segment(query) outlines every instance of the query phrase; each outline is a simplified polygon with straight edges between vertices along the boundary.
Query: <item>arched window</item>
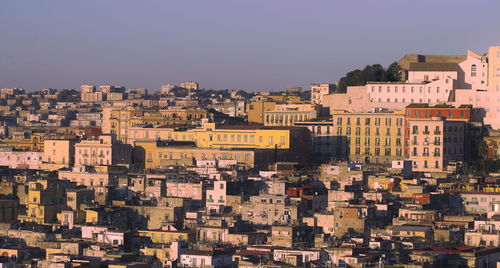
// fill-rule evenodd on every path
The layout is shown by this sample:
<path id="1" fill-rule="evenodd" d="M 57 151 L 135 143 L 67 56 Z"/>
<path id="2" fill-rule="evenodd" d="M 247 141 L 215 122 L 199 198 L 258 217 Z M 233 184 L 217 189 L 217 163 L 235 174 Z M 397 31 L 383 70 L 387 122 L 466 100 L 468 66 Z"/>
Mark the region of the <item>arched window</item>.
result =
<path id="1" fill-rule="evenodd" d="M 477 69 L 477 67 L 474 63 L 471 67 L 471 77 L 476 77 Z"/>

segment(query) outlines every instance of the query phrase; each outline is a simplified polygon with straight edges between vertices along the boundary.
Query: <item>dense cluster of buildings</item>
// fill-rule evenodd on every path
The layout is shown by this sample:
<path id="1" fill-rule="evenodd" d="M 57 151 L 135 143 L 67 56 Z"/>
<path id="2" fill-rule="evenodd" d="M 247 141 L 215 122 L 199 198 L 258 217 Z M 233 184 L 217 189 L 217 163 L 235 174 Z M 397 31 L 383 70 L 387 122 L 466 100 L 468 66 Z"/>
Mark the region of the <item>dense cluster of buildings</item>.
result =
<path id="1" fill-rule="evenodd" d="M 295 88 L 278 93 L 261 92 L 256 94 L 233 90 L 204 90 L 195 81 L 163 86 L 159 92 L 115 86 L 82 85 L 79 91 L 46 89 L 30 93 L 15 87 L 0 90 L 0 267 L 391 267 L 493 267 L 500 264 L 500 175 L 497 164 L 500 154 L 500 47 L 491 47 L 484 56 L 468 51 L 466 55 L 452 56 L 406 55 L 400 60 L 401 82 L 369 82 L 365 85 L 348 87 L 346 93 L 337 93 L 335 84 L 312 84 L 309 95 Z"/>

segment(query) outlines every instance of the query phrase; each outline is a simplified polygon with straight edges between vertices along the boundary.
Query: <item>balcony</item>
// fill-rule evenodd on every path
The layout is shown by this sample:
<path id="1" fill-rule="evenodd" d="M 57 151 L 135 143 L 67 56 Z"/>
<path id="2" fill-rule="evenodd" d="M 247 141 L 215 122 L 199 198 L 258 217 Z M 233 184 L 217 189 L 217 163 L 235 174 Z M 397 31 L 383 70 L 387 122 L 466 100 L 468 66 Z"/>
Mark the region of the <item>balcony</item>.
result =
<path id="1" fill-rule="evenodd" d="M 435 136 L 436 135 L 440 135 L 441 133 L 441 131 L 434 131 Z"/>
<path id="2" fill-rule="evenodd" d="M 417 131 L 412 131 L 412 134 L 419 134 L 419 132 Z"/>
<path id="3" fill-rule="evenodd" d="M 429 135 L 431 133 L 428 131 L 423 131 L 424 136 L 425 135 Z"/>
<path id="4" fill-rule="evenodd" d="M 433 145 L 441 145 L 441 142 L 434 142 Z"/>
<path id="5" fill-rule="evenodd" d="M 413 145 L 418 145 L 418 142 L 417 141 L 413 141 L 412 144 Z"/>

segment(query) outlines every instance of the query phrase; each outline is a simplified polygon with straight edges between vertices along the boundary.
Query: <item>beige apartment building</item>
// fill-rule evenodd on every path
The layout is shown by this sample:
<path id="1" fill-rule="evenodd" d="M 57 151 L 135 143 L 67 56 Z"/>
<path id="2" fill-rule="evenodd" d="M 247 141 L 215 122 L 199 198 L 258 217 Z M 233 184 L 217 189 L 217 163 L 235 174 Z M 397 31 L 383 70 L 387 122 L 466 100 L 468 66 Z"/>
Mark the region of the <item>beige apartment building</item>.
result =
<path id="1" fill-rule="evenodd" d="M 188 82 L 184 82 L 179 85 L 181 86 L 179 87 L 188 89 L 193 90 L 198 90 L 199 88 L 199 84 L 197 82 L 193 81 L 186 81 Z"/>
<path id="2" fill-rule="evenodd" d="M 332 93 L 336 89 L 336 85 L 334 84 L 323 83 L 321 84 L 312 84 L 310 85 L 311 93 L 311 103 L 314 104 L 323 104 L 323 100 L 324 96 L 325 96 Z"/>
<path id="3" fill-rule="evenodd" d="M 265 126 L 293 126 L 297 122 L 308 121 L 317 118 L 318 114 L 318 106 L 313 104 L 305 103 L 299 104 L 277 104 L 271 109 L 263 111 L 264 122 L 263 122 Z"/>
<path id="4" fill-rule="evenodd" d="M 353 113 L 337 110 L 333 111 L 333 133 L 336 138 L 336 157 L 341 159 L 349 157 L 350 161 L 389 164 L 394 160 L 399 160 L 404 158 L 403 152 L 404 130 L 404 111 L 387 111 L 383 110 L 371 112 Z"/>
<path id="5" fill-rule="evenodd" d="M 103 109 L 103 118 L 102 129 L 103 133 L 116 135 L 117 139 L 125 143 L 129 142 L 130 132 L 131 128 L 148 125 L 155 127 L 194 125 L 200 124 L 201 120 L 205 118 L 209 118 L 209 113 L 206 109 L 192 108 L 181 108 L 175 107 L 164 109 L 153 109 L 135 108 L 129 107 L 125 108 L 115 107 L 107 107 Z"/>
<path id="6" fill-rule="evenodd" d="M 278 224 L 284 224 L 295 223 L 300 217 L 300 203 L 285 196 L 265 194 L 261 194 L 258 196 L 251 196 L 249 202 L 243 204 L 240 209 L 243 220 L 247 220 L 255 224 L 271 225 Z"/>
<path id="7" fill-rule="evenodd" d="M 42 158 L 42 169 L 49 170 L 57 170 L 63 168 L 68 168 L 73 165 L 74 147 L 75 142 L 71 140 L 67 139 L 45 139 L 44 142 L 44 148 Z"/>
<path id="8" fill-rule="evenodd" d="M 89 165 L 93 166 L 100 165 L 120 165 L 129 166 L 131 162 L 131 153 L 132 149 L 130 145 L 120 143 L 111 135 L 100 135 L 97 139 L 83 140 L 76 144 L 75 145 L 75 164 L 80 166 Z"/>
<path id="9" fill-rule="evenodd" d="M 204 160 L 234 160 L 238 164 L 249 168 L 253 168 L 255 164 L 255 151 L 248 149 L 232 149 L 210 148 L 198 148 L 194 142 L 170 141 L 161 141 L 151 140 L 149 141 L 135 141 L 134 158 L 136 163 L 143 168 L 149 169 L 154 168 L 164 168 L 170 166 L 193 166 L 197 161 Z"/>
<path id="10" fill-rule="evenodd" d="M 447 167 L 449 161 L 459 161 L 463 160 L 464 154 L 464 147 L 466 127 L 465 122 L 461 121 L 451 121 L 438 117 L 427 118 L 411 119 L 407 121 L 409 129 L 407 134 L 409 138 L 408 141 L 410 150 L 408 157 L 413 163 L 413 171 L 441 171 Z"/>

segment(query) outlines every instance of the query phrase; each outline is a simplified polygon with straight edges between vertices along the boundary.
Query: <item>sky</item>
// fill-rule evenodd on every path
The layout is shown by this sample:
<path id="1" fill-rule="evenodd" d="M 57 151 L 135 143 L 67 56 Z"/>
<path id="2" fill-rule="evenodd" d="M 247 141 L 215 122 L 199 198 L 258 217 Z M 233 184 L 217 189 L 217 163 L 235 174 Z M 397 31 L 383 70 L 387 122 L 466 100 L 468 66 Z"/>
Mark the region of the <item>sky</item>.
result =
<path id="1" fill-rule="evenodd" d="M 488 46 L 500 45 L 500 0 L 421 0 L 415 1 L 393 0 L 254 0 L 250 1 L 238 0 L 83 0 L 79 1 L 57 0 L 4 0 L 0 5 L 0 87 L 22 87 L 28 90 L 37 90 L 43 88 L 79 88 L 80 84 L 122 85 L 128 88 L 146 88 L 152 91 L 158 90 L 162 84 L 178 84 L 184 81 L 198 81 L 202 88 L 226 89 L 241 89 L 249 91 L 276 90 L 299 86 L 307 89 L 309 84 L 327 82 L 334 83 L 349 71 L 376 63 L 386 66 L 409 53 L 432 54 L 465 54 L 467 48 L 483 55 Z"/>

